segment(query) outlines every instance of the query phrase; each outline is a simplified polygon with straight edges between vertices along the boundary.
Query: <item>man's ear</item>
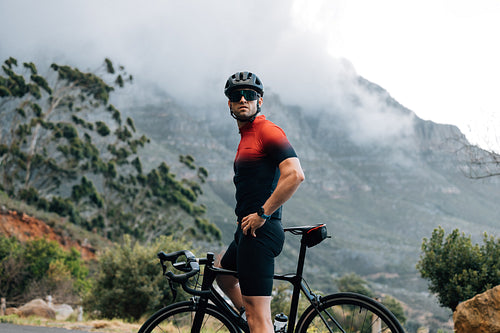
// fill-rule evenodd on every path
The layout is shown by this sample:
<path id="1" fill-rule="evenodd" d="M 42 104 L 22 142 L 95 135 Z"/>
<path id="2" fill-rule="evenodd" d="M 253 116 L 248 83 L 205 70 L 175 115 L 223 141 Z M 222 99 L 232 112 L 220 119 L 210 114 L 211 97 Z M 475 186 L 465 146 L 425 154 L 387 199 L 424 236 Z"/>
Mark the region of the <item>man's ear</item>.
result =
<path id="1" fill-rule="evenodd" d="M 263 103 L 263 97 L 259 97 L 258 101 L 259 107 L 261 107 Z"/>

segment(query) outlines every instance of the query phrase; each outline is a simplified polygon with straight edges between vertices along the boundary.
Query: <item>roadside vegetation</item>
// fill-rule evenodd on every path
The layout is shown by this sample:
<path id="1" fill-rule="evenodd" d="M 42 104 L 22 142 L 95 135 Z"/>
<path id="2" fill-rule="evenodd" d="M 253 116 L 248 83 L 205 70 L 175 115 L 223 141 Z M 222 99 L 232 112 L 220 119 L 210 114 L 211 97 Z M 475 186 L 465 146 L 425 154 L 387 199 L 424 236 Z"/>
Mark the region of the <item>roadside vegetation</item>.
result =
<path id="1" fill-rule="evenodd" d="M 500 285 L 500 239 L 488 236 L 485 232 L 482 245 L 472 243 L 471 237 L 456 229 L 446 236 L 443 228 L 439 227 L 434 230 L 431 237 L 423 240 L 421 257 L 417 264 L 417 268 L 423 278 L 429 280 L 429 290 L 436 295 L 441 306 L 449 308 L 454 311 L 460 302 L 467 300 L 495 286 Z"/>

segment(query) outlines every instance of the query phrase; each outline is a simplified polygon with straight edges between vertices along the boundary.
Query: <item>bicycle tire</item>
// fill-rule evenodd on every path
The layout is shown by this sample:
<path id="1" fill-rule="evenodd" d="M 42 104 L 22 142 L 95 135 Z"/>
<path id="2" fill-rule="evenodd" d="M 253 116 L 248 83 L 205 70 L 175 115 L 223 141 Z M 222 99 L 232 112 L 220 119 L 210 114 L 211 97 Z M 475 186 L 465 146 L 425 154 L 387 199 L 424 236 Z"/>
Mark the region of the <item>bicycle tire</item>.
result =
<path id="1" fill-rule="evenodd" d="M 139 333 L 176 332 L 191 332 L 192 322 L 197 309 L 197 304 L 192 301 L 185 301 L 169 305 L 161 309 L 151 316 L 140 328 Z M 228 332 L 235 333 L 242 332 L 233 323 L 212 304 L 208 304 L 206 309 L 202 326 L 200 332 Z"/>
<path id="2" fill-rule="evenodd" d="M 326 296 L 321 299 L 319 306 L 319 310 L 325 320 L 322 319 L 318 312 L 312 305 L 305 310 L 299 319 L 297 326 L 296 333 L 316 332 L 371 333 L 375 332 L 380 333 L 404 333 L 404 330 L 394 315 L 385 307 L 380 303 L 364 295 L 353 293 L 339 293 Z"/>

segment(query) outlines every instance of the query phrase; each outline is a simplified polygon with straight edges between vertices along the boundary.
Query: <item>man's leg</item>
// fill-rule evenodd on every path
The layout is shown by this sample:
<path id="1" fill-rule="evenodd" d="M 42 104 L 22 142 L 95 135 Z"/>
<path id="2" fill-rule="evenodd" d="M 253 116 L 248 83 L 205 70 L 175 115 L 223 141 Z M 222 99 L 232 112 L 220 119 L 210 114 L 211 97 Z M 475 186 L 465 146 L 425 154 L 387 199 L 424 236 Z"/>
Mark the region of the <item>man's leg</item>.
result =
<path id="1" fill-rule="evenodd" d="M 239 281 L 235 276 L 227 275 L 217 275 L 216 280 L 218 285 L 222 290 L 230 299 L 235 307 L 240 311 L 243 306 L 243 302 L 240 288 Z M 237 248 L 234 240 L 228 247 L 228 248 L 224 254 L 218 256 L 215 263 L 215 267 L 228 269 L 236 271 L 236 264 Z"/>
<path id="2" fill-rule="evenodd" d="M 272 297 L 270 296 L 246 296 L 242 296 L 245 309 L 247 319 L 251 332 L 266 333 L 273 333 L 274 329 L 271 317 L 270 305 Z"/>
<path id="3" fill-rule="evenodd" d="M 236 277 L 228 275 L 217 275 L 216 280 L 218 285 L 222 290 L 230 299 L 235 307 L 240 310 L 244 305 L 240 288 L 239 281 Z M 218 264 L 217 267 L 221 267 Z"/>

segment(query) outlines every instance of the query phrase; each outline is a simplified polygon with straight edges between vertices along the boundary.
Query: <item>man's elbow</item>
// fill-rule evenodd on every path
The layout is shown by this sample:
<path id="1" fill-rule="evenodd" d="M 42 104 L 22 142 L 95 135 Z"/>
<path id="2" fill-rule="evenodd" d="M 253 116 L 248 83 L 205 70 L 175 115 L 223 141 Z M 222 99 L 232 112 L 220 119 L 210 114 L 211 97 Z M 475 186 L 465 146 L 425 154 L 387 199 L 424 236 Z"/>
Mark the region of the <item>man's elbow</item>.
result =
<path id="1" fill-rule="evenodd" d="M 283 177 L 290 180 L 294 183 L 298 185 L 304 181 L 305 180 L 305 176 L 302 168 L 298 159 L 296 158 L 292 158 L 286 160 L 280 164 L 280 171 Z"/>
<path id="2" fill-rule="evenodd" d="M 294 175 L 295 182 L 298 184 L 302 183 L 305 179 L 305 177 L 304 173 L 300 168 L 299 170 L 295 170 Z"/>

